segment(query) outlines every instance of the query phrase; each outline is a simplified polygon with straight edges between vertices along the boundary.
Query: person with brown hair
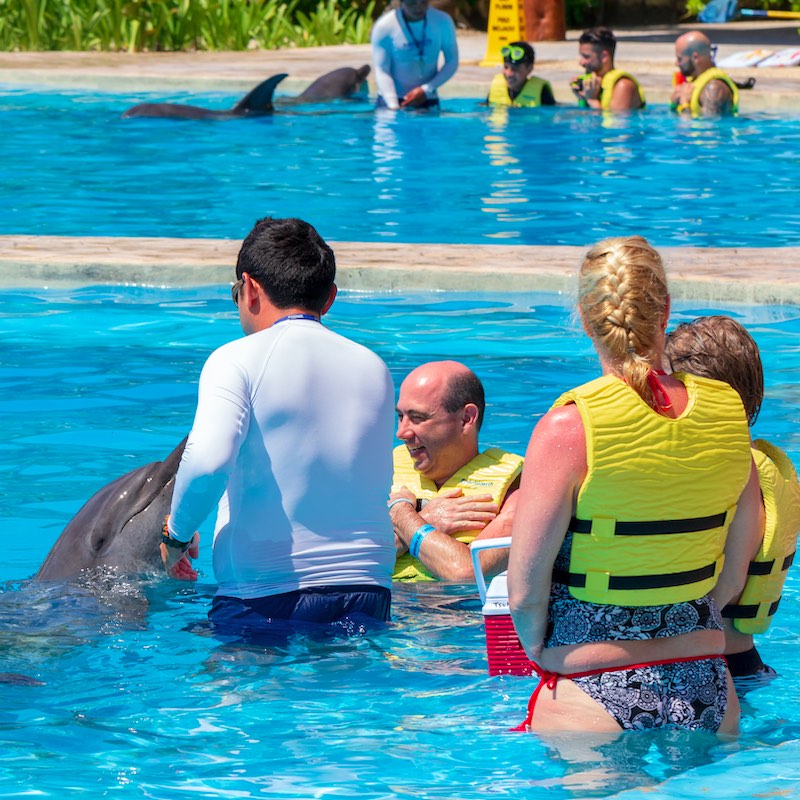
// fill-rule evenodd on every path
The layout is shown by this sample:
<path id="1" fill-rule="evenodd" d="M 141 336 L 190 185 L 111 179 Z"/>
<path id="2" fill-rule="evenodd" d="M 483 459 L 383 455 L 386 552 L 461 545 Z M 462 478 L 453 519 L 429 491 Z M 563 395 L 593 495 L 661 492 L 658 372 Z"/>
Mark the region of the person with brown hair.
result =
<path id="1" fill-rule="evenodd" d="M 661 368 L 670 301 L 661 256 L 645 239 L 637 236 L 605 240 L 591 248 L 580 267 L 578 308 L 583 326 L 598 354 L 603 376 L 563 394 L 537 424 L 528 445 L 513 526 L 508 578 L 510 608 L 517 633 L 540 678 L 521 729 L 612 731 L 669 727 L 734 734 L 738 728 L 739 704 L 722 656 L 725 640 L 719 609 L 740 593 L 750 559 L 757 548 L 758 480 L 750 452 L 747 422 L 737 393 L 724 383 L 681 373 L 667 375 Z"/>
<path id="2" fill-rule="evenodd" d="M 753 457 L 758 470 L 762 504 L 759 526 L 761 545 L 748 570 L 747 582 L 740 596 L 722 610 L 726 626 L 726 660 L 738 688 L 747 689 L 752 682 L 739 679 L 773 676 L 776 672 L 764 663 L 755 646 L 753 634 L 767 632 L 778 606 L 784 583 L 795 553 L 800 525 L 800 487 L 794 465 L 784 452 L 765 440 L 757 439 L 752 444 Z M 665 356 L 672 369 L 727 382 L 740 394 L 750 426 L 754 425 L 764 397 L 763 369 L 757 344 L 741 324 L 728 316 L 706 316 L 679 325 L 666 337 Z"/>
<path id="3" fill-rule="evenodd" d="M 645 104 L 645 97 L 642 87 L 632 74 L 615 67 L 614 63 L 616 39 L 612 31 L 607 28 L 593 28 L 584 32 L 579 39 L 579 64 L 586 74 L 577 78 L 571 83 L 571 87 L 581 107 L 613 112 L 623 112 L 643 108 Z"/>

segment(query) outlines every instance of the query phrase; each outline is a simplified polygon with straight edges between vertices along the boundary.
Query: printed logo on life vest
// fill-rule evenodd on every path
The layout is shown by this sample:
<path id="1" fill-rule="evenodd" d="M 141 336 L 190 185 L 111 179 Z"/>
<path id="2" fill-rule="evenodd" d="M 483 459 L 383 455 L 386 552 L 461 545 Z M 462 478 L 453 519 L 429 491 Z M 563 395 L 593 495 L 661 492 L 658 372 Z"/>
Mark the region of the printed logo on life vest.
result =
<path id="1" fill-rule="evenodd" d="M 469 478 L 460 480 L 458 485 L 478 486 L 485 487 L 490 487 L 493 485 L 491 481 L 482 481 L 467 479 Z"/>

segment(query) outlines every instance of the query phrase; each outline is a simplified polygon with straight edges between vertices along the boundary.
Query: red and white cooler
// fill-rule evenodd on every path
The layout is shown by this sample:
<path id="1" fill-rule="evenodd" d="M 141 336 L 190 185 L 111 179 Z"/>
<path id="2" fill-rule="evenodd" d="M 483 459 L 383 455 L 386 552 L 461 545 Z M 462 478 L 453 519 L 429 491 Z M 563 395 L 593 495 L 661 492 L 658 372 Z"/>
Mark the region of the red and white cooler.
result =
<path id="1" fill-rule="evenodd" d="M 471 555 L 476 582 L 479 591 L 484 619 L 489 674 L 493 676 L 505 674 L 516 675 L 531 675 L 533 668 L 522 647 L 514 627 L 509 608 L 507 586 L 507 574 L 503 572 L 492 579 L 488 588 L 480 564 L 480 553 L 485 550 L 511 546 L 511 537 L 500 537 L 492 539 L 475 541 L 470 544 Z"/>

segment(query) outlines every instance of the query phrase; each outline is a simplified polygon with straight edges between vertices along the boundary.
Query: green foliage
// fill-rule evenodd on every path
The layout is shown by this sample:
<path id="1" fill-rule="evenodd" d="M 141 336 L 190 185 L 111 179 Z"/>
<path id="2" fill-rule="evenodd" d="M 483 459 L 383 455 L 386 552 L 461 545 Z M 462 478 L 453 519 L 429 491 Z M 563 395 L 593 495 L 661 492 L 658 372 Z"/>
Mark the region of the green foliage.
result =
<path id="1" fill-rule="evenodd" d="M 601 5 L 602 0 L 566 0 L 566 23 L 568 28 L 585 28 L 594 24 L 594 13 Z M 689 3 L 695 0 L 688 0 Z"/>
<path id="2" fill-rule="evenodd" d="M 739 3 L 739 8 L 743 7 L 756 9 L 800 11 L 800 0 L 748 0 Z M 686 14 L 694 16 L 698 14 L 707 4 L 707 0 L 686 0 Z"/>
<path id="3" fill-rule="evenodd" d="M 0 0 L 0 50 L 127 50 L 131 51 L 222 50 L 241 50 L 255 47 L 267 49 L 368 42 L 375 0 L 287 0 L 126 0 Z"/>

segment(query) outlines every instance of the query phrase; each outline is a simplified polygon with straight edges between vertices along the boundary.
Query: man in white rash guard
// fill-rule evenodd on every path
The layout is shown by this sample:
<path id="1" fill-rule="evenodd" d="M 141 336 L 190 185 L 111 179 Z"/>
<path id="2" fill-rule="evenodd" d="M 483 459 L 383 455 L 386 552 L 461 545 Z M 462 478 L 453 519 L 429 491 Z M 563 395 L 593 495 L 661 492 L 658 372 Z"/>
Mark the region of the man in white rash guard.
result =
<path id="1" fill-rule="evenodd" d="M 458 67 L 458 51 L 455 28 L 452 18 L 444 12 L 434 8 L 428 9 L 428 0 L 401 0 L 399 7 L 391 9 L 376 21 L 372 31 L 371 41 L 378 95 L 378 107 L 397 108 L 436 108 L 439 104 L 437 89 L 454 75 Z M 440 52 L 445 59 L 439 69 Z"/>
<path id="2" fill-rule="evenodd" d="M 300 220 L 264 218 L 257 223 L 240 248 L 232 292 L 245 336 L 222 346 L 209 356 L 200 377 L 196 417 L 177 473 L 171 509 L 162 539 L 161 552 L 170 573 L 200 524 L 218 502 L 213 548 L 214 572 L 219 585 L 208 616 L 215 633 L 224 637 L 268 639 L 298 632 L 330 631 L 356 634 L 389 620 L 391 575 L 395 557 L 393 530 L 385 510 L 392 479 L 394 388 L 387 366 L 374 352 L 324 327 L 320 320 L 336 298 L 334 253 L 312 226 Z"/>

